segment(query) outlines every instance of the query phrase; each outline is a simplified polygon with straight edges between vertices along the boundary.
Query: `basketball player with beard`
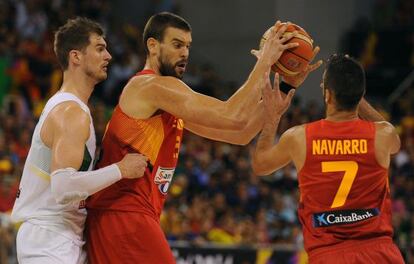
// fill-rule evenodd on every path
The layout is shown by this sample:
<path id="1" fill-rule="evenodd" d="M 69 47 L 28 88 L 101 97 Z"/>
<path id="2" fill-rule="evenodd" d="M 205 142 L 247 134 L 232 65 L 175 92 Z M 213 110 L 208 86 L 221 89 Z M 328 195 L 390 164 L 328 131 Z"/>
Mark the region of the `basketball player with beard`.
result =
<path id="1" fill-rule="evenodd" d="M 144 69 L 131 79 L 124 88 L 107 128 L 102 144 L 103 151 L 97 166 L 100 168 L 119 160 L 128 153 L 140 153 L 149 158 L 145 176 L 138 180 L 123 180 L 91 197 L 87 202 L 88 215 L 86 236 L 88 241 L 87 249 L 90 263 L 160 263 L 164 264 L 175 263 L 173 256 L 159 223 L 164 201 L 176 167 L 184 127 L 200 136 L 234 144 L 247 144 L 259 131 L 263 123 L 263 106 L 260 101 L 261 89 L 269 75 L 270 68 L 279 58 L 284 50 L 295 47 L 297 43 L 283 44 L 295 35 L 282 36 L 287 26 L 279 27 L 279 21 L 271 33 L 263 48 L 258 52 L 254 52 L 259 58 L 246 82 L 227 100 L 223 101 L 197 93 L 180 80 L 185 72 L 192 40 L 190 26 L 182 17 L 169 13 L 160 13 L 151 17 L 147 23 L 143 35 L 144 46 L 147 56 Z M 317 68 L 320 64 L 311 66 L 296 80 L 296 84 L 301 84 L 309 72 Z M 293 91 L 286 96 L 293 97 Z"/>

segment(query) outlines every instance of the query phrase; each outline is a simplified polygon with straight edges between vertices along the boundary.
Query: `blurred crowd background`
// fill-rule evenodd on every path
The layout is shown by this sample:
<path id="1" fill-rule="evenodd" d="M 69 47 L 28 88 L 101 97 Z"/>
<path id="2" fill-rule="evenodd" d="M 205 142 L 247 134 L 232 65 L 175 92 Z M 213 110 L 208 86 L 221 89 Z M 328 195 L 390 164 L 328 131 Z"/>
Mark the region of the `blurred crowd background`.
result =
<path id="1" fill-rule="evenodd" d="M 109 50 L 113 56 L 107 80 L 96 87 L 91 103 L 98 143 L 123 86 L 133 74 L 142 68 L 145 59 L 141 39 L 143 25 L 128 24 L 111 15 L 111 1 L 105 0 L 72 1 L 68 0 L 0 0 L 0 236 L 0 263 L 15 263 L 15 237 L 17 227 L 11 223 L 9 215 L 13 205 L 23 167 L 31 142 L 31 135 L 38 118 L 47 99 L 59 89 L 62 76 L 53 52 L 53 32 L 69 18 L 80 15 L 96 20 L 106 27 Z M 178 165 L 161 220 L 161 224 L 169 241 L 186 241 L 195 245 L 213 244 L 247 246 L 287 244 L 302 248 L 302 235 L 296 212 L 298 198 L 297 173 L 291 165 L 271 175 L 259 178 L 252 173 L 250 159 L 254 141 L 247 146 L 235 146 L 207 140 L 187 132 L 184 139 Z M 414 148 L 413 144 L 414 128 L 414 82 L 408 80 L 396 99 L 386 100 L 414 69 L 414 0 L 376 0 L 371 19 L 361 18 L 343 34 L 342 45 L 338 49 L 358 58 L 366 68 L 368 81 L 368 98 L 398 128 L 402 141 L 401 151 L 393 157 L 390 172 L 393 202 L 393 221 L 395 229 L 395 240 L 409 264 L 414 262 Z M 202 61 L 193 62 L 191 60 L 184 81 L 197 91 L 223 99 L 227 98 L 241 84 L 221 78 L 216 68 Z M 319 102 L 307 101 L 300 97 L 296 97 L 290 109 L 281 122 L 279 133 L 295 125 L 324 117 L 324 108 Z M 180 4 L 175 1 L 153 0 L 143 21 L 155 12 L 162 11 L 180 12 Z"/>

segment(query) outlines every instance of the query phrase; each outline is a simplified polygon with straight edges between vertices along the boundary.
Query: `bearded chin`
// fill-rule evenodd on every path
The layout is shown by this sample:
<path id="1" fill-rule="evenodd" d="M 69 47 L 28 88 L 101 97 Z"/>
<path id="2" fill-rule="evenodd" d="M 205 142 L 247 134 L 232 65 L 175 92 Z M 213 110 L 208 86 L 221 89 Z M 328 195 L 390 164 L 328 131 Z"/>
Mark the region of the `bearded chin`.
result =
<path id="1" fill-rule="evenodd" d="M 108 75 L 100 76 L 96 73 L 94 73 L 88 66 L 85 70 L 85 74 L 89 77 L 96 80 L 96 83 L 99 83 L 105 80 L 106 80 L 107 76 Z"/>
<path id="2" fill-rule="evenodd" d="M 183 76 L 178 74 L 175 70 L 175 67 L 169 63 L 165 62 L 164 62 L 162 58 L 160 58 L 159 62 L 160 68 L 159 66 L 159 71 L 162 76 L 170 76 L 175 77 L 181 79 L 182 79 Z"/>

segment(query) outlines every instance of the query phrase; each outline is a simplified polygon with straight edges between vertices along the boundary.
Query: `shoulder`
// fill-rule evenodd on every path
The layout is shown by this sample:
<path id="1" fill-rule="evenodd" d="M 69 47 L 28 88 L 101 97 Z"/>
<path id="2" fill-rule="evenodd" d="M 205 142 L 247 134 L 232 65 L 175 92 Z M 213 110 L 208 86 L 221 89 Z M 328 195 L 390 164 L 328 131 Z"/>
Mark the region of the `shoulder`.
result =
<path id="1" fill-rule="evenodd" d="M 88 113 L 86 113 L 78 103 L 74 101 L 66 101 L 57 105 L 50 113 L 54 116 L 65 118 L 69 118 L 71 119 L 76 118 L 82 120 L 86 119 L 88 122 L 90 119 Z"/>
<path id="2" fill-rule="evenodd" d="M 159 102 L 167 102 L 171 99 L 176 97 L 185 95 L 186 96 L 191 95 L 189 87 L 183 82 L 177 78 L 169 76 L 162 76 L 153 75 L 149 76 L 137 76 L 130 80 L 123 92 L 121 96 L 121 102 L 126 102 L 131 100 L 155 104 L 159 106 Z"/>
<path id="3" fill-rule="evenodd" d="M 132 87 L 142 89 L 154 89 L 161 88 L 167 89 L 171 87 L 179 86 L 184 84 L 184 82 L 177 78 L 169 76 L 149 75 L 147 76 L 136 76 L 134 77 L 128 82 L 127 87 Z"/>
<path id="4" fill-rule="evenodd" d="M 299 136 L 303 135 L 305 131 L 305 124 L 301 125 L 300 125 L 292 127 L 285 131 L 282 135 L 282 137 L 291 138 L 297 138 Z"/>
<path id="5" fill-rule="evenodd" d="M 290 128 L 283 133 L 280 138 L 279 142 L 283 145 L 289 146 L 289 148 L 295 148 L 295 146 L 303 144 L 303 142 L 305 139 L 305 126 L 303 125 L 299 125 Z"/>
<path id="6" fill-rule="evenodd" d="M 396 130 L 394 126 L 390 123 L 386 121 L 377 121 L 379 122 L 374 122 L 375 126 L 377 132 L 384 134 L 386 134 L 391 135 L 396 133 Z"/>
<path id="7" fill-rule="evenodd" d="M 401 146 L 401 141 L 398 133 L 395 127 L 390 123 L 386 121 L 378 121 L 380 122 L 375 122 L 376 132 L 376 144 L 380 144 L 381 147 L 388 146 L 390 146 L 390 154 L 394 154 L 399 151 L 399 150 Z"/>
<path id="8" fill-rule="evenodd" d="M 79 104 L 73 101 L 67 101 L 61 103 L 54 108 L 53 108 L 48 117 L 48 119 L 50 118 L 56 129 L 67 131 L 74 131 L 83 132 L 81 131 L 89 132 L 89 125 L 91 121 L 89 114 L 85 112 Z"/>

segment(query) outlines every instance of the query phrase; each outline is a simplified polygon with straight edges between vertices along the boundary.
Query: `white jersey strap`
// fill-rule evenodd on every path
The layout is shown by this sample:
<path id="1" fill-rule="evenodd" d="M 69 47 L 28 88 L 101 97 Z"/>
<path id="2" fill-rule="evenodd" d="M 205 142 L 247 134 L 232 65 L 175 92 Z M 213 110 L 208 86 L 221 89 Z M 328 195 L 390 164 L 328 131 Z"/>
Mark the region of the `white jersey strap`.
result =
<path id="1" fill-rule="evenodd" d="M 43 110 L 44 114 L 49 112 L 57 105 L 63 102 L 68 101 L 74 101 L 78 103 L 82 109 L 90 115 L 90 111 L 87 105 L 81 100 L 73 94 L 72 93 L 64 92 L 57 92 L 52 98 L 51 97 Z"/>

